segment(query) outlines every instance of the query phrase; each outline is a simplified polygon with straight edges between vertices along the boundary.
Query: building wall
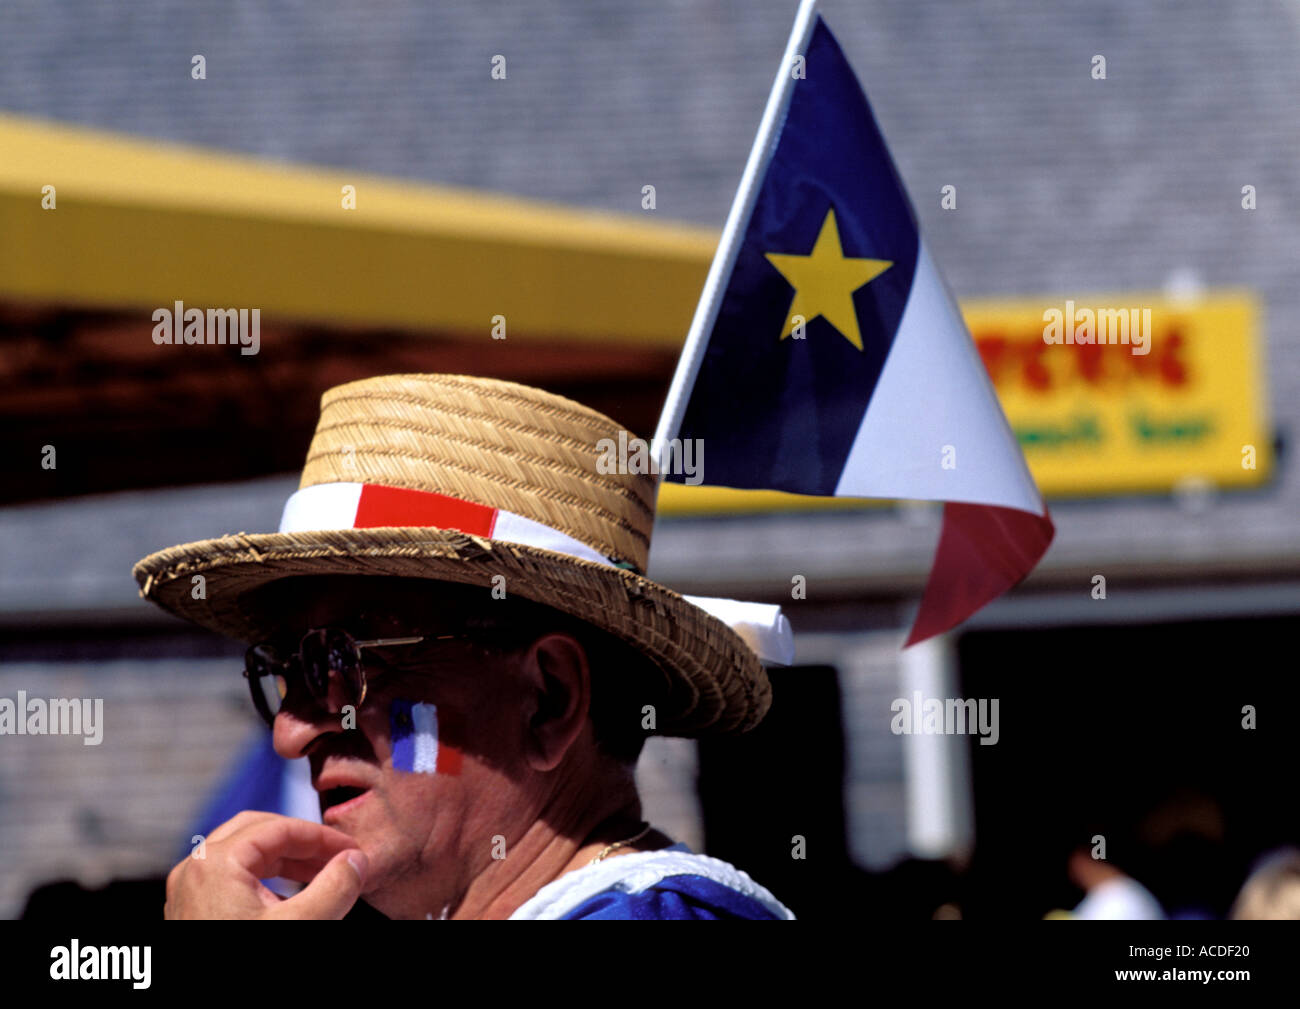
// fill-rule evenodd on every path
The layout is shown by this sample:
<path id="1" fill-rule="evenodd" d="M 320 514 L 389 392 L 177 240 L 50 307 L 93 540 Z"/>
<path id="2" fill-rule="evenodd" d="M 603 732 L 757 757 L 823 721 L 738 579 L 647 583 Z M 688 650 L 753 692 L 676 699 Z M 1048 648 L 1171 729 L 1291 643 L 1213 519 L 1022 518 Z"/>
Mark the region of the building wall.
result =
<path id="1" fill-rule="evenodd" d="M 209 792 L 259 724 L 240 676 L 238 659 L 130 658 L 71 661 L 0 661 L 0 697 L 15 699 L 20 689 L 29 697 L 96 698 L 103 699 L 103 740 L 93 747 L 77 736 L 0 737 L 0 878 L 0 917 L 17 917 L 34 885 L 67 878 L 95 888 L 115 879 L 165 875 L 189 842 L 187 831 L 209 798 Z"/>

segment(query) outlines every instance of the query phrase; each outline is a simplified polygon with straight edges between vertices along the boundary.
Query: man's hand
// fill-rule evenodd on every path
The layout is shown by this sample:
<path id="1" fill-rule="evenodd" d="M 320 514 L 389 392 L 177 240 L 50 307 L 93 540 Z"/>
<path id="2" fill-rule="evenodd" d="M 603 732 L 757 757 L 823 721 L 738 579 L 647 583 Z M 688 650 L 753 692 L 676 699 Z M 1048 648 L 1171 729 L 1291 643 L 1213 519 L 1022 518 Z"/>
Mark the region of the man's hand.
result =
<path id="1" fill-rule="evenodd" d="M 367 868 L 367 858 L 348 834 L 323 825 L 271 813 L 243 811 L 214 830 L 206 839 L 206 858 L 185 857 L 167 876 L 165 914 L 166 919 L 342 919 L 360 897 Z M 261 884 L 261 879 L 279 876 L 305 883 L 305 889 L 285 900 Z"/>

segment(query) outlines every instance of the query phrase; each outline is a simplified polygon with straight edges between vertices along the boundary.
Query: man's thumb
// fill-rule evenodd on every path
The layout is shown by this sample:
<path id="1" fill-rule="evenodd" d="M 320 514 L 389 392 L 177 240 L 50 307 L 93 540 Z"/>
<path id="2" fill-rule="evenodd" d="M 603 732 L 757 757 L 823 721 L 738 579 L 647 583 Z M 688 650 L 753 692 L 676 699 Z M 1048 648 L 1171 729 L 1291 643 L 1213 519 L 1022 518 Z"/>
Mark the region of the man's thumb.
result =
<path id="1" fill-rule="evenodd" d="M 351 849 L 337 854 L 312 880 L 302 891 L 282 903 L 278 917 L 290 917 L 304 919 L 342 919 L 353 906 L 361 895 L 368 867 L 368 859 L 360 849 Z"/>

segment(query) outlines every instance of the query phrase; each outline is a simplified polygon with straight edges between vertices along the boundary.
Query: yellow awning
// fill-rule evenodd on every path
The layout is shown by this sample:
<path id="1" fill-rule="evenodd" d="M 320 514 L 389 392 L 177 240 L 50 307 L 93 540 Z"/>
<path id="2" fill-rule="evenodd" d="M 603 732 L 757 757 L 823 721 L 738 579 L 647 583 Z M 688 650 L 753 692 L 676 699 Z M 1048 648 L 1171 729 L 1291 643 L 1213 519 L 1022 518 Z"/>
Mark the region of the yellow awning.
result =
<path id="1" fill-rule="evenodd" d="M 343 169 L 304 168 L 0 115 L 0 298 L 90 307 L 151 310 L 181 300 L 193 305 L 260 308 L 264 323 L 274 319 L 427 331 L 488 339 L 494 316 L 505 316 L 508 339 L 608 340 L 676 348 L 684 338 L 717 239 L 713 230 L 659 222 L 650 211 L 643 216 L 602 214 L 449 188 L 378 178 Z M 344 186 L 354 186 L 356 209 L 344 209 Z M 41 208 L 45 186 L 53 186 L 55 209 Z"/>

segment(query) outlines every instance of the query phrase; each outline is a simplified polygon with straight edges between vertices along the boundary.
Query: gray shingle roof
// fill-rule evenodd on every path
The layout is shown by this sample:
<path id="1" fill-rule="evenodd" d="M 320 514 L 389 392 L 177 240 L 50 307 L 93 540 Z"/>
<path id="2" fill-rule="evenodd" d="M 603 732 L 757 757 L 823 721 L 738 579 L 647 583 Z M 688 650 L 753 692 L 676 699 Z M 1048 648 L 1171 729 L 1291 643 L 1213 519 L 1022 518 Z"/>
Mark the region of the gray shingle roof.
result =
<path id="1" fill-rule="evenodd" d="M 719 226 L 726 214 L 796 5 L 790 0 L 550 0 L 362 6 L 340 3 L 211 6 L 161 0 L 115 5 L 12 0 L 0 36 L 0 109 L 279 158 L 488 189 L 637 214 L 643 184 L 656 185 L 659 215 Z M 1270 396 L 1277 425 L 1285 434 L 1300 422 L 1300 288 L 1293 279 L 1300 256 L 1300 137 L 1297 20 L 1283 3 L 1148 2 L 989 0 L 976 4 L 825 0 L 822 10 L 864 82 L 941 266 L 958 295 L 1067 294 L 1160 287 L 1173 271 L 1190 271 L 1210 287 L 1246 285 L 1265 297 Z M 1206 521 L 1206 534 L 1229 550 L 1244 527 L 1272 542 L 1300 542 L 1300 479 L 1283 459 L 1279 487 L 1245 497 Z M 1105 522 L 1114 537 L 1161 535 L 1170 506 L 1134 508 L 1134 522 Z M 937 194 L 945 183 L 958 187 L 958 210 L 940 211 Z M 507 80 L 492 81 L 489 61 L 498 52 L 507 58 Z M 207 80 L 190 80 L 190 55 L 207 56 Z M 1240 188 L 1257 186 L 1259 210 L 1241 210 Z M 1107 80 L 1091 79 L 1093 54 L 1107 57 Z"/>

